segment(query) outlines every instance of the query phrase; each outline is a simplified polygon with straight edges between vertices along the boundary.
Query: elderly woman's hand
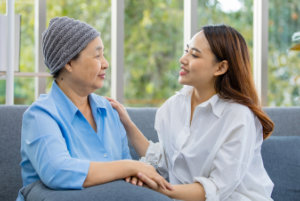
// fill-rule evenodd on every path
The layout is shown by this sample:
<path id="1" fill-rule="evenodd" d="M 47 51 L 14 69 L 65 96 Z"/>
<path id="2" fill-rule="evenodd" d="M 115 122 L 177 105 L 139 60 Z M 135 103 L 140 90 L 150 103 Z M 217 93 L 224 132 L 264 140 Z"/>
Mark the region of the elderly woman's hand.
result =
<path id="1" fill-rule="evenodd" d="M 135 176 L 129 177 L 131 176 L 127 177 L 126 176 L 125 181 L 128 183 L 130 183 L 134 185 L 143 186 L 143 182 Z"/>

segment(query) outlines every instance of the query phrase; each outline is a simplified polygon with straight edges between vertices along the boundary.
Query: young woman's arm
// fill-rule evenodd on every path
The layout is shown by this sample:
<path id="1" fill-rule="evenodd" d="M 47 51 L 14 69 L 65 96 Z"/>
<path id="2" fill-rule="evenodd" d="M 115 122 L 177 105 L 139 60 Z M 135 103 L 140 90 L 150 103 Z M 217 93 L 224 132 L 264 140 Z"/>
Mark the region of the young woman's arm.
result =
<path id="1" fill-rule="evenodd" d="M 122 122 L 127 133 L 127 136 L 130 142 L 136 151 L 141 157 L 145 156 L 147 150 L 149 146 L 149 143 L 147 139 L 146 138 L 136 126 L 132 121 L 129 116 L 124 106 L 117 101 L 113 99 L 106 97 L 110 102 L 113 108 L 115 108 L 119 114 L 121 122 Z"/>

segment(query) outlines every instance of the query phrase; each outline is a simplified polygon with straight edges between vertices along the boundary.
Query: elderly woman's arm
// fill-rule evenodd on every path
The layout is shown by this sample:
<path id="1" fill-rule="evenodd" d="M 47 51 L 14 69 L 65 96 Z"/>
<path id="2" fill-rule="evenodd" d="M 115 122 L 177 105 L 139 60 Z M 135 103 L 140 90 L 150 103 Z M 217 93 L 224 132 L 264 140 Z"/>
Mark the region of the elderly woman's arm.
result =
<path id="1" fill-rule="evenodd" d="M 161 176 L 158 174 L 153 166 L 138 161 L 128 160 L 121 160 L 123 161 L 103 162 L 90 162 L 89 170 L 86 178 L 83 184 L 84 187 L 87 187 L 108 182 L 119 179 L 122 179 L 129 176 L 134 176 L 140 173 L 147 175 L 147 177 L 151 178 L 163 189 L 172 189 L 171 185 Z"/>

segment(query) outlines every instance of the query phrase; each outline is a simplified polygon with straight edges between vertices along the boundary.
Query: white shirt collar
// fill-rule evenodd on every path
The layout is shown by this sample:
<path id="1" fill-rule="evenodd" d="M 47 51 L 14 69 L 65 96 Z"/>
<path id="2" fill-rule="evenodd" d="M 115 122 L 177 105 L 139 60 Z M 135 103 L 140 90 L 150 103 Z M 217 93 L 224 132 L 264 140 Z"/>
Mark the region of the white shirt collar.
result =
<path id="1" fill-rule="evenodd" d="M 197 107 L 205 108 L 209 106 L 211 106 L 211 109 L 214 114 L 218 117 L 220 117 L 221 116 L 223 111 L 225 107 L 225 102 L 224 100 L 220 98 L 218 94 L 216 94 L 211 97 L 211 98 L 204 102 L 198 105 Z M 177 94 L 182 95 L 187 97 L 191 97 L 192 93 L 193 87 L 188 85 L 184 85 L 182 89 L 177 92 Z"/>

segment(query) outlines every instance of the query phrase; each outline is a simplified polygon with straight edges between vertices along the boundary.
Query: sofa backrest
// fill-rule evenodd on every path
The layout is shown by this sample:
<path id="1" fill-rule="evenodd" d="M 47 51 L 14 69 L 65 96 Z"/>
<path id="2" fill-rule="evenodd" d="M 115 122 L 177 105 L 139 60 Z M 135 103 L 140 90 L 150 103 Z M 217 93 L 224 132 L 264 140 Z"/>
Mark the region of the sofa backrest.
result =
<path id="1" fill-rule="evenodd" d="M 20 139 L 22 119 L 23 114 L 27 107 L 28 106 L 0 106 L 0 160 L 0 176 L 1 180 L 0 185 L 0 200 L 11 201 L 16 200 L 17 195 L 19 190 L 22 186 L 21 171 L 19 164 L 21 160 L 20 153 Z"/>
<path id="2" fill-rule="evenodd" d="M 270 139 L 265 141 L 263 145 L 262 153 L 265 165 L 268 172 L 275 184 L 274 193 L 273 198 L 277 201 L 289 201 L 294 199 L 282 199 L 289 196 L 293 198 L 296 193 L 299 199 L 300 189 L 299 183 L 291 189 L 288 185 L 292 185 L 294 181 L 300 181 L 300 173 L 300 163 L 297 167 L 300 155 L 299 150 L 293 150 L 297 147 L 300 148 L 300 137 L 288 138 L 280 138 L 281 142 L 274 138 L 276 136 L 300 136 L 300 107 L 294 107 L 290 108 L 264 108 L 264 109 L 275 123 L 275 129 L 273 135 Z M 20 156 L 20 136 L 22 120 L 22 116 L 27 107 L 28 106 L 0 106 L 0 146 L 1 150 L 0 157 L 0 177 L 2 182 L 0 182 L 0 200 L 11 201 L 16 199 L 18 191 L 22 187 L 21 172 L 19 165 L 21 159 Z M 156 108 L 128 108 L 128 112 L 132 119 L 148 139 L 149 139 L 156 143 L 158 139 L 154 128 L 154 123 Z M 130 145 L 131 152 L 134 159 L 138 159 L 138 156 Z M 290 141 L 294 142 L 291 147 L 286 141 Z M 280 151 L 281 148 L 286 150 L 287 152 Z M 292 174 L 298 171 L 299 174 L 296 175 Z M 280 181 L 285 181 L 285 183 L 281 183 Z M 288 153 L 290 153 L 289 157 L 287 157 Z M 289 173 L 289 177 L 285 176 Z M 293 177 L 293 180 L 288 179 Z"/>
<path id="3" fill-rule="evenodd" d="M 300 107 L 265 107 L 264 110 L 269 116 L 272 120 L 274 122 L 275 126 L 274 133 L 273 131 L 272 136 L 300 136 Z"/>

